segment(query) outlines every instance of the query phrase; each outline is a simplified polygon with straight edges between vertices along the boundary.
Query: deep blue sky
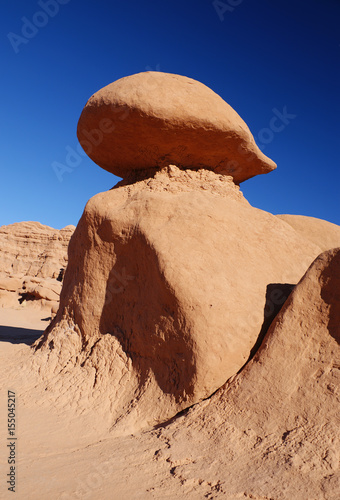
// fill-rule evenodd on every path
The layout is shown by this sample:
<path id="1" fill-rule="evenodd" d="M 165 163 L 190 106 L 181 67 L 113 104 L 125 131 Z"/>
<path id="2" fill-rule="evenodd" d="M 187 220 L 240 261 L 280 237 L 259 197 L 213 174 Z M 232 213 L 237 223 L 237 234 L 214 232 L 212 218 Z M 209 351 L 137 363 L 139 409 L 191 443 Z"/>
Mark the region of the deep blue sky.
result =
<path id="1" fill-rule="evenodd" d="M 121 77 L 147 70 L 157 70 L 185 75 L 203 82 L 224 98 L 244 119 L 260 145 L 266 140 L 264 152 L 279 165 L 275 172 L 254 178 L 241 184 L 241 189 L 252 205 L 274 213 L 296 213 L 321 218 L 340 224 L 339 182 L 340 106 L 340 4 L 339 0 L 224 0 L 217 11 L 212 0 L 130 1 L 60 0 L 59 10 L 54 16 L 37 14 L 48 1 L 12 0 L 3 4 L 0 22 L 2 65 L 1 87 L 2 93 L 0 225 L 26 220 L 34 220 L 58 228 L 71 224 L 77 224 L 87 200 L 96 193 L 111 188 L 118 179 L 95 165 L 90 159 L 82 157 L 80 164 L 59 181 L 51 165 L 55 162 L 65 163 L 68 148 L 77 149 L 76 127 L 79 116 L 87 100 L 95 91 Z M 269 129 L 274 108 L 282 113 L 285 107 L 288 114 L 295 115 L 280 133 L 270 134 Z M 33 34 L 27 29 L 27 19 L 41 25 Z"/>

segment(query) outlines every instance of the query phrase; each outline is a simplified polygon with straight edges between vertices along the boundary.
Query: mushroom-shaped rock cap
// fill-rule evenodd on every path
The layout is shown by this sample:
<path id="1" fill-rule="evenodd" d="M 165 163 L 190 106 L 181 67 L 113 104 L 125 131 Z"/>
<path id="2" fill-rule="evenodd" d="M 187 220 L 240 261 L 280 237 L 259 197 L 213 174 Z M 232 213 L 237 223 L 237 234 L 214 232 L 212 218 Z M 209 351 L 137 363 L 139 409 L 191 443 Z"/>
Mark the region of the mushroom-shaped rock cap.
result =
<path id="1" fill-rule="evenodd" d="M 219 96 L 205 85 L 193 79 L 178 75 L 159 72 L 144 72 L 119 79 L 95 93 L 88 101 L 83 110 L 79 120 L 77 134 L 81 145 L 90 158 L 102 168 L 124 179 L 133 170 L 160 168 L 173 164 L 181 168 L 199 169 L 206 168 L 219 173 L 232 176 L 236 184 L 256 175 L 271 172 L 277 165 L 259 150 L 247 125 L 235 111 Z"/>

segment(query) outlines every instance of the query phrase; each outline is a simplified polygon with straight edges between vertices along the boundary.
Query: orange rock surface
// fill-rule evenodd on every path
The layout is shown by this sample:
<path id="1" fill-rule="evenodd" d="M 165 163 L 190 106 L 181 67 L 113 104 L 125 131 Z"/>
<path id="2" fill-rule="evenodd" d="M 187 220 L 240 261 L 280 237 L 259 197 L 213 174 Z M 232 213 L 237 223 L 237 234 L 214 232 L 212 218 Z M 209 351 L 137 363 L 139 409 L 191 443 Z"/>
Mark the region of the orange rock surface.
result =
<path id="1" fill-rule="evenodd" d="M 56 312 L 58 305 L 61 288 L 61 282 L 57 280 L 61 269 L 65 269 L 67 265 L 67 250 L 69 241 L 74 231 L 75 226 L 68 226 L 60 230 L 54 229 L 36 222 L 22 222 L 0 227 L 0 301 L 1 307 L 19 307 L 21 302 L 25 305 L 52 308 Z"/>
<path id="2" fill-rule="evenodd" d="M 238 374 L 232 377 L 214 394 L 163 425 L 145 432 L 135 432 L 131 435 L 114 437 L 102 427 L 107 409 L 99 398 L 102 388 L 99 384 L 97 398 L 88 398 L 88 380 L 83 369 L 73 379 L 80 396 L 67 401 L 69 375 L 75 372 L 70 362 L 60 370 L 52 357 L 48 365 L 25 345 L 1 344 L 0 359 L 0 391 L 11 380 L 20 404 L 20 489 L 16 494 L 17 498 L 59 498 L 63 500 L 81 498 L 109 500 L 113 498 L 132 499 L 173 499 L 195 500 L 199 498 L 229 499 L 338 500 L 340 490 L 339 447 L 340 287 L 340 249 L 324 252 L 316 259 L 290 295 L 270 327 L 262 344 L 255 355 Z M 81 394 L 88 406 L 88 415 L 79 404 Z M 64 331 L 64 342 L 75 333 Z M 4 418 L 4 404 L 0 411 Z"/>
<path id="3" fill-rule="evenodd" d="M 340 247 L 340 227 L 337 225 L 324 220 L 319 219 L 312 217 L 298 215 L 284 214 L 286 215 L 281 214 L 276 216 L 287 223 L 308 240 L 319 246 L 322 250 L 326 250 L 337 247 Z"/>
<path id="4" fill-rule="evenodd" d="M 101 392 L 106 399 L 101 403 L 111 418 L 110 427 L 117 434 L 133 432 L 163 422 L 180 411 L 209 396 L 242 368 L 257 340 L 270 308 L 266 303 L 269 291 L 278 304 L 283 303 L 286 297 L 281 290 L 285 283 L 295 284 L 321 250 L 275 216 L 250 206 L 230 178 L 205 170 L 195 172 L 171 166 L 148 179 L 133 184 L 121 185 L 110 191 L 98 194 L 88 202 L 69 246 L 69 262 L 64 281 L 59 311 L 44 340 L 39 345 L 40 354 L 58 364 L 72 363 L 74 372 L 70 374 L 68 396 L 78 398 L 78 390 L 72 378 L 82 375 L 89 383 L 88 397 L 95 400 Z M 65 328 L 71 333 L 65 336 Z"/>
<path id="5" fill-rule="evenodd" d="M 176 75 L 149 72 L 121 79 L 96 93 L 86 104 L 78 124 L 78 138 L 90 157 L 105 169 L 124 178 L 117 186 L 90 199 L 75 231 L 70 225 L 59 231 L 35 222 L 0 227 L 0 391 L 0 422 L 9 423 L 8 390 L 15 398 L 15 440 L 7 425 L 0 426 L 0 458 L 9 473 L 9 447 L 16 449 L 17 499 L 98 500 L 173 499 L 336 500 L 340 498 L 339 450 L 340 356 L 340 228 L 323 220 L 293 215 L 274 215 L 250 206 L 236 184 L 257 174 L 269 172 L 276 165 L 259 151 L 245 123 L 220 97 L 199 82 Z M 0 498 L 8 498 L 5 470 L 0 486 Z M 43 313 L 46 305 L 56 316 L 43 332 L 49 318 Z M 59 302 L 61 267 L 66 270 Z M 23 307 L 29 303 L 38 304 L 38 308 Z"/>
<path id="6" fill-rule="evenodd" d="M 92 160 L 106 170 L 124 179 L 130 171 L 155 167 L 159 168 L 174 164 L 182 168 L 196 169 L 203 168 L 211 169 L 218 173 L 230 175 L 237 184 L 256 175 L 267 173 L 276 168 L 276 164 L 262 153 L 256 145 L 253 137 L 246 124 L 236 112 L 219 96 L 205 85 L 193 79 L 178 75 L 159 72 L 145 72 L 122 78 L 114 82 L 95 93 L 88 101 L 79 120 L 77 133 L 81 145 Z"/>

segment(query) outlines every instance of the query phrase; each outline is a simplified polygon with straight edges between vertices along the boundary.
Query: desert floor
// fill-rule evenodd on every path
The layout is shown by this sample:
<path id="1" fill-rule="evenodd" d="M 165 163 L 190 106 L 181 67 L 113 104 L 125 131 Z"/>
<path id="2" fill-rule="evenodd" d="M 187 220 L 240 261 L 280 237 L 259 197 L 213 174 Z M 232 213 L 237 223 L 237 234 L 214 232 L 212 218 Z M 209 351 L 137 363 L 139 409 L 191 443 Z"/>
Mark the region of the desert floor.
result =
<path id="1" fill-rule="evenodd" d="M 280 355 L 281 343 L 270 338 L 260 357 L 250 363 L 210 398 L 184 411 L 165 424 L 131 435 L 111 437 L 101 408 L 90 407 L 87 413 L 78 412 L 77 406 L 63 404 L 63 396 L 58 397 L 58 376 L 53 391 L 43 382 L 34 366 L 31 344 L 41 335 L 48 322 L 44 311 L 24 309 L 12 310 L 0 309 L 0 377 L 1 397 L 0 414 L 1 464 L 0 497 L 30 500 L 87 500 L 182 499 L 337 500 L 340 482 L 338 471 L 339 455 L 335 406 L 331 411 L 338 366 L 333 357 L 338 349 L 336 341 L 320 342 L 322 353 L 312 339 L 308 340 L 302 352 L 301 362 L 294 369 L 291 361 L 283 359 L 271 369 L 270 356 L 277 358 L 276 349 Z M 14 443 L 7 430 L 7 390 L 15 392 L 16 415 L 15 444 L 15 494 L 7 490 L 6 476 L 9 472 L 9 443 Z M 300 377 L 299 367 L 309 370 L 307 376 Z M 304 385 L 295 387 L 300 378 Z M 295 349 L 293 344 L 286 354 Z M 275 383 L 275 373 L 280 373 Z M 281 388 L 282 377 L 286 381 Z"/>

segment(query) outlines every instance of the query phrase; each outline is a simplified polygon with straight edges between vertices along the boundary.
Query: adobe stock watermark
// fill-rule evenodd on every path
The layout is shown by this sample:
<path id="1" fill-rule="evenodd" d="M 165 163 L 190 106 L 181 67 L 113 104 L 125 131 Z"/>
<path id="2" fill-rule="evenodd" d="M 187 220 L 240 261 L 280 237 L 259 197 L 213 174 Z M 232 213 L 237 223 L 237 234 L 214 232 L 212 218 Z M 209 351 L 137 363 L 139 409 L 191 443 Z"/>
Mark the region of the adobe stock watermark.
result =
<path id="1" fill-rule="evenodd" d="M 219 0 L 213 0 L 212 4 L 221 22 L 225 21 L 224 20 L 224 16 L 227 12 L 230 13 L 234 11 L 236 7 L 243 3 L 243 0 L 228 0 L 225 2 L 223 2 Z"/>
<path id="2" fill-rule="evenodd" d="M 40 29 L 45 27 L 49 22 L 50 19 L 55 17 L 58 13 L 61 5 L 67 5 L 71 0 L 39 0 L 37 3 L 41 10 L 37 10 L 30 19 L 25 16 L 21 18 L 22 23 L 20 34 L 8 32 L 7 37 L 15 53 L 18 54 L 21 46 L 26 44 L 37 35 Z"/>
<path id="3" fill-rule="evenodd" d="M 66 155 L 63 162 L 54 161 L 50 164 L 59 182 L 64 181 L 64 174 L 70 174 L 82 163 L 83 159 L 90 155 L 93 148 L 100 146 L 106 134 L 113 133 L 116 127 L 116 120 L 123 121 L 130 115 L 130 108 L 124 105 L 117 108 L 112 105 L 110 111 L 114 115 L 120 114 L 113 119 L 103 117 L 100 121 L 97 128 L 90 130 L 91 131 L 82 130 L 82 133 L 86 140 L 82 142 L 82 146 L 78 145 L 74 147 L 68 145 L 65 147 L 66 151 Z M 150 66 L 145 66 L 145 71 L 153 71 L 160 72 L 161 70 L 159 62 L 154 69 Z"/>
<path id="4" fill-rule="evenodd" d="M 155 69 L 154 69 L 150 66 L 149 65 L 145 66 L 145 71 L 157 72 L 161 72 L 160 63 L 157 63 Z"/>
<path id="5" fill-rule="evenodd" d="M 81 132 L 85 138 L 82 142 L 82 146 L 79 144 L 74 148 L 69 145 L 65 147 L 66 151 L 66 155 L 63 163 L 56 161 L 51 162 L 51 167 L 60 183 L 63 181 L 65 173 L 70 174 L 80 165 L 85 157 L 90 155 L 94 147 L 100 146 L 106 134 L 110 134 L 114 132 L 116 125 L 115 121 L 119 120 L 121 121 L 126 119 L 130 112 L 128 106 L 120 106 L 118 109 L 111 105 L 111 113 L 119 115 L 114 120 L 111 118 L 102 118 L 98 124 L 98 128 L 94 128 L 88 131 L 84 129 Z"/>
<path id="6" fill-rule="evenodd" d="M 274 140 L 275 134 L 280 133 L 298 116 L 295 114 L 288 113 L 287 106 L 284 106 L 282 113 L 276 108 L 272 108 L 273 117 L 270 119 L 269 126 L 263 128 L 258 132 L 257 136 L 257 144 L 259 148 L 263 151 L 267 145 L 271 143 Z"/>
<path id="7" fill-rule="evenodd" d="M 121 293 L 125 291 L 125 290 L 129 284 L 129 282 L 134 280 L 136 276 L 131 276 L 127 274 L 125 266 L 123 267 L 120 273 L 118 270 L 112 269 L 109 275 L 104 305 L 109 305 L 112 301 L 114 296 Z"/>
<path id="8" fill-rule="evenodd" d="M 273 116 L 272 116 L 267 127 L 263 127 L 254 137 L 258 148 L 262 151 L 272 142 L 277 134 L 282 132 L 298 115 L 289 113 L 288 113 L 286 105 L 281 113 L 276 107 L 272 109 Z M 224 171 L 225 174 L 232 175 L 242 166 L 238 160 L 232 159 L 227 161 Z M 243 148 L 242 144 L 238 146 L 238 151 L 243 157 L 245 162 L 250 162 L 256 158 L 256 152 L 248 150 Z"/>
<path id="9" fill-rule="evenodd" d="M 74 499 L 83 500 L 89 498 L 93 498 L 93 494 L 94 492 L 98 493 L 98 491 L 106 482 L 108 478 L 112 473 L 112 467 L 108 461 L 98 464 L 93 467 L 93 471 L 85 478 L 79 478 L 77 481 L 76 488 L 77 488 L 74 492 L 70 493 L 64 492 L 58 497 L 58 500 L 76 500 Z"/>

